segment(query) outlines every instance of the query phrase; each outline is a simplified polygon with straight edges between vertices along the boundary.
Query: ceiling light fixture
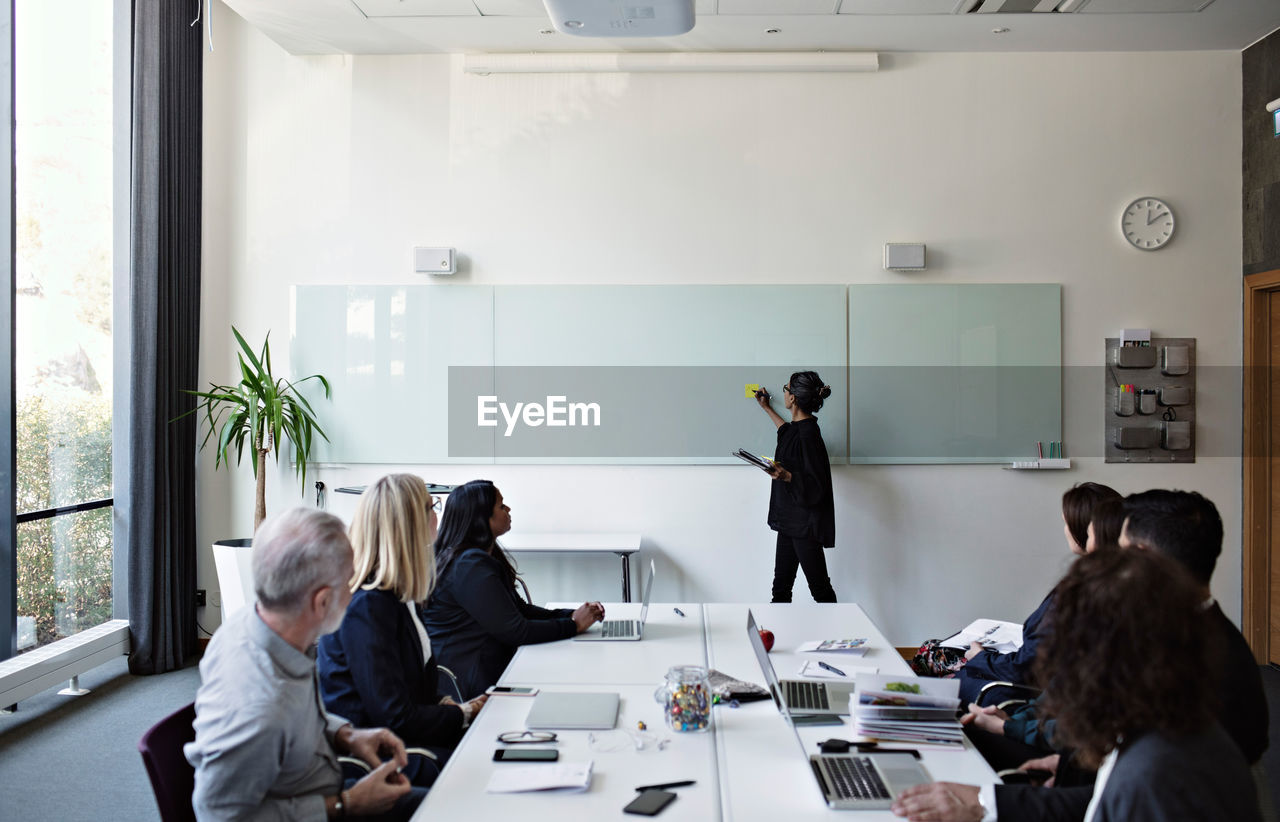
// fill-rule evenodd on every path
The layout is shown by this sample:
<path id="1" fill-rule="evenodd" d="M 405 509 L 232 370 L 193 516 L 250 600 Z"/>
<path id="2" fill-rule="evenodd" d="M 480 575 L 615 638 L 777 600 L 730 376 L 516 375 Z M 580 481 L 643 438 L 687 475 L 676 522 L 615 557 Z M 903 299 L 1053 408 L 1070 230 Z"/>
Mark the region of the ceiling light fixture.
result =
<path id="1" fill-rule="evenodd" d="M 521 73 L 683 73 L 732 72 L 747 73 L 800 72 L 874 72 L 878 70 L 878 53 L 874 52 L 702 52 L 550 53 L 463 54 L 463 73 L 479 75 Z"/>

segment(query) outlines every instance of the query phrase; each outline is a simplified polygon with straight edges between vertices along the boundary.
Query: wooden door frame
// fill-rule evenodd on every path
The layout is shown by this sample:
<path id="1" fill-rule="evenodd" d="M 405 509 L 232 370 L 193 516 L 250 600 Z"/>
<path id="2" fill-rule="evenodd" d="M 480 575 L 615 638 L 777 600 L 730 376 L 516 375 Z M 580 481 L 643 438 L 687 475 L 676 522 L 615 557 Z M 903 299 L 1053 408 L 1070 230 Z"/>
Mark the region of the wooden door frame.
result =
<path id="1" fill-rule="evenodd" d="M 1244 278 L 1243 333 L 1243 415 L 1242 464 L 1243 482 L 1242 505 L 1242 614 L 1243 632 L 1257 660 L 1265 665 L 1270 659 L 1270 617 L 1269 613 L 1271 518 L 1270 502 L 1271 490 L 1269 455 L 1271 451 L 1270 416 L 1270 318 L 1269 297 L 1272 292 L 1280 292 L 1280 269 L 1249 275 Z"/>

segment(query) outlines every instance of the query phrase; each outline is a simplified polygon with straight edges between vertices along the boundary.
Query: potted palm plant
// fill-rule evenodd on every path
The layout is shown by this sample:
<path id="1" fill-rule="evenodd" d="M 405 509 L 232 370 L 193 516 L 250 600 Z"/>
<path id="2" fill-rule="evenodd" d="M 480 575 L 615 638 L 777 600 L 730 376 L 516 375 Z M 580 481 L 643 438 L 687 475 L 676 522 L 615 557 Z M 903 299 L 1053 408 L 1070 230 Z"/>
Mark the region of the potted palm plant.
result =
<path id="1" fill-rule="evenodd" d="M 295 473 L 305 489 L 307 465 L 315 436 L 328 439 L 317 420 L 313 408 L 297 387 L 310 380 L 319 380 L 327 400 L 331 394 L 330 383 L 319 373 L 293 382 L 273 375 L 268 332 L 259 354 L 255 352 L 238 330 L 231 328 L 239 347 L 240 381 L 231 385 L 210 384 L 209 391 L 187 391 L 200 399 L 192 413 L 201 412 L 208 429 L 200 446 L 202 451 L 216 436 L 215 470 L 225 464 L 229 466 L 234 451 L 237 466 L 242 460 L 246 445 L 252 450 L 252 467 L 256 481 L 254 527 L 255 533 L 266 515 L 265 494 L 266 467 L 268 454 L 278 461 L 282 440 L 293 445 L 295 456 Z M 252 581 L 248 560 L 252 539 L 231 539 L 215 541 L 214 552 L 222 594 L 223 619 L 238 606 L 243 595 L 252 603 Z M 233 569 L 241 584 L 227 584 Z"/>
<path id="2" fill-rule="evenodd" d="M 254 457 L 252 466 L 256 482 L 254 532 L 266 516 L 265 495 L 265 471 L 268 454 L 278 460 L 281 441 L 286 439 L 295 448 L 295 473 L 305 489 L 306 471 L 314 436 L 329 439 L 316 420 L 314 408 L 296 388 L 309 380 L 319 380 L 328 399 L 332 391 L 325 376 L 314 374 L 294 382 L 273 376 L 268 334 L 264 340 L 260 354 L 256 354 L 238 330 L 231 328 L 241 350 L 238 354 L 241 378 L 235 385 L 210 385 L 209 391 L 188 391 L 200 399 L 195 410 L 203 412 L 208 429 L 200 446 L 202 450 L 216 434 L 218 442 L 214 468 L 229 464 L 234 449 L 237 466 L 241 462 L 246 442 L 252 449 Z"/>

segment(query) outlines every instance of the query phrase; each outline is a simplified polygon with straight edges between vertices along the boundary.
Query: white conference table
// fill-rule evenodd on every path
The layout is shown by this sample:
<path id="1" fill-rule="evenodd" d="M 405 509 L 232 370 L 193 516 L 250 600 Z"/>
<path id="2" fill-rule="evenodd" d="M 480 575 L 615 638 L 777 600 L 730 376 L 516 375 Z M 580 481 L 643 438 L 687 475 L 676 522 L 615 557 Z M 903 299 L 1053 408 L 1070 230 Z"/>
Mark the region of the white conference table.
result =
<path id="1" fill-rule="evenodd" d="M 842 667 L 876 667 L 880 672 L 910 674 L 910 669 L 862 610 L 854 604 L 653 604 L 641 642 L 576 642 L 568 640 L 520 648 L 501 679 L 503 685 L 532 685 L 548 691 L 614 691 L 621 695 L 620 719 L 614 731 L 595 731 L 596 744 L 588 743 L 588 731 L 559 731 L 561 761 L 594 760 L 593 780 L 587 792 L 491 794 L 484 791 L 494 769 L 513 766 L 491 761 L 499 732 L 523 730 L 531 697 L 493 696 L 461 743 L 413 819 L 417 820 L 518 818 L 527 822 L 563 822 L 566 818 L 628 819 L 622 810 L 640 785 L 694 779 L 698 784 L 673 790 L 680 797 L 661 813 L 662 819 L 731 821 L 833 819 L 847 812 L 828 809 L 792 730 L 770 700 L 714 708 L 711 733 L 675 733 L 667 730 L 654 694 L 671 665 L 704 664 L 735 677 L 763 685 L 765 680 L 745 632 L 748 606 L 759 624 L 775 632 L 776 641 L 770 658 L 780 678 L 796 678 L 803 658 L 795 649 L 802 641 L 867 636 L 871 648 L 863 658 L 824 655 Z M 996 783 L 998 777 L 967 742 L 964 750 L 921 749 L 924 765 L 935 779 L 980 784 Z M 801 728 L 800 737 L 809 752 L 816 752 L 816 742 L 829 737 L 854 738 L 847 716 L 844 725 Z M 884 822 L 896 818 L 888 811 L 865 811 L 855 814 L 859 822 Z M 638 615 L 639 605 L 607 604 L 609 618 Z M 648 725 L 644 734 L 637 731 L 638 720 Z M 655 743 L 661 739 L 670 740 L 661 751 Z M 637 736 L 644 743 L 643 750 L 634 749 Z"/>
<path id="2" fill-rule="evenodd" d="M 752 604 L 708 604 L 704 606 L 709 665 L 730 675 L 764 684 L 759 664 L 746 636 L 746 614 L 749 606 L 758 624 L 774 632 L 776 642 L 769 656 L 780 679 L 797 679 L 805 659 L 822 658 L 848 672 L 857 667 L 875 667 L 879 673 L 913 675 L 908 665 L 858 605 L 841 603 L 802 605 Z M 720 779 L 722 821 L 829 819 L 850 812 L 829 810 L 791 727 L 783 720 L 771 700 L 743 704 L 739 709 L 717 708 L 713 721 Z M 922 763 L 934 779 L 982 785 L 997 782 L 996 774 L 967 742 L 963 751 L 921 747 Z M 795 648 L 808 640 L 867 637 L 870 648 L 862 658 L 842 654 L 800 654 Z M 846 715 L 843 726 L 802 727 L 798 733 L 808 753 L 818 753 L 817 742 L 829 738 L 855 739 L 854 728 Z M 858 821 L 877 822 L 900 819 L 887 811 L 857 811 Z"/>
<path id="3" fill-rule="evenodd" d="M 642 641 L 565 641 L 521 646 L 499 681 L 503 685 L 536 685 L 540 686 L 594 684 L 604 685 L 645 684 L 653 688 L 662 682 L 670 666 L 681 664 L 706 665 L 702 605 L 694 603 L 651 604 Z M 615 603 L 605 605 L 607 619 L 638 619 L 641 607 L 639 603 Z M 549 603 L 548 607 L 575 607 L 581 603 Z M 687 616 L 681 617 L 674 611 L 677 607 Z"/>
<path id="4" fill-rule="evenodd" d="M 617 729 L 610 731 L 557 731 L 561 762 L 594 761 L 593 778 L 587 792 L 535 792 L 504 794 L 484 792 L 495 769 L 521 767 L 523 763 L 493 763 L 492 751 L 503 746 L 495 740 L 502 732 L 523 730 L 532 697 L 492 696 L 415 814 L 414 820 L 450 820 L 530 822 L 554 822 L 629 818 L 620 810 L 636 796 L 637 786 L 692 779 L 698 784 L 676 790 L 680 797 L 663 811 L 660 817 L 671 822 L 705 822 L 719 817 L 719 790 L 714 736 L 709 733 L 671 733 L 666 730 L 660 706 L 654 700 L 655 685 L 609 685 L 603 689 L 592 685 L 556 686 L 561 691 L 613 691 L 621 695 Z M 634 729 L 639 721 L 645 722 L 651 732 L 641 736 L 645 748 L 637 751 L 633 737 L 619 729 Z M 656 744 L 662 738 L 670 740 L 661 751 Z M 599 740 L 594 745 L 588 741 L 591 733 Z M 521 748 L 546 746 L 517 745 L 509 747 Z"/>

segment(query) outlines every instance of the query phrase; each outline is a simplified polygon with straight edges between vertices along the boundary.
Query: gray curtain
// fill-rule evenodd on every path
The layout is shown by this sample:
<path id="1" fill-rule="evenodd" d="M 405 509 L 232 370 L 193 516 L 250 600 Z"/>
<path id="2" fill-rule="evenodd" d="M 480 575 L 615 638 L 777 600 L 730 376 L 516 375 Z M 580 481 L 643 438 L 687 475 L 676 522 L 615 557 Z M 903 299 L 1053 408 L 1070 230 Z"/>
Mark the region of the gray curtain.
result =
<path id="1" fill-rule="evenodd" d="M 160 673 L 181 667 L 197 646 L 195 614 L 196 555 L 194 476 L 196 445 L 195 416 L 172 421 L 193 407 L 194 399 L 181 391 L 197 387 L 198 371 L 201 217 L 202 26 L 191 26 L 199 1 L 133 0 L 133 37 L 131 227 L 131 373 L 130 465 L 125 516 L 129 517 L 129 608 L 132 643 L 130 670 L 134 673 Z"/>

